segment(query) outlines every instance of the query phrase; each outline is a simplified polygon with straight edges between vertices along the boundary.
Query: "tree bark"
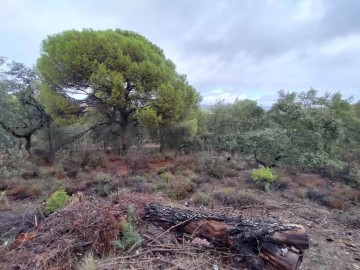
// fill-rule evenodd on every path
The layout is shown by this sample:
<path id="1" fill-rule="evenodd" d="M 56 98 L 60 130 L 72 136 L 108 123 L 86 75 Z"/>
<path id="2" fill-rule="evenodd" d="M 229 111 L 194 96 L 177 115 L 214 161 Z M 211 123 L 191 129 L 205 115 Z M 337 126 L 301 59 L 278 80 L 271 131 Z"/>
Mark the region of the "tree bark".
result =
<path id="1" fill-rule="evenodd" d="M 159 128 L 160 144 L 160 153 L 163 153 L 165 147 L 164 128 L 165 127 L 161 126 Z"/>
<path id="2" fill-rule="evenodd" d="M 25 148 L 26 152 L 30 155 L 28 156 L 32 155 L 30 154 L 31 142 L 31 135 L 27 135 L 29 136 L 25 136 L 26 144 L 25 143 Z"/>
<path id="3" fill-rule="evenodd" d="M 241 256 L 243 256 L 248 265 L 253 269 L 266 269 L 266 262 L 278 270 L 296 270 L 302 260 L 303 250 L 309 248 L 309 240 L 305 229 L 302 225 L 273 223 L 260 220 L 248 220 L 241 217 L 230 217 L 192 212 L 192 211 L 164 206 L 154 203 L 145 207 L 144 219 L 169 228 L 174 227 L 177 231 L 204 238 L 211 242 L 215 246 L 225 246 L 233 249 Z"/>

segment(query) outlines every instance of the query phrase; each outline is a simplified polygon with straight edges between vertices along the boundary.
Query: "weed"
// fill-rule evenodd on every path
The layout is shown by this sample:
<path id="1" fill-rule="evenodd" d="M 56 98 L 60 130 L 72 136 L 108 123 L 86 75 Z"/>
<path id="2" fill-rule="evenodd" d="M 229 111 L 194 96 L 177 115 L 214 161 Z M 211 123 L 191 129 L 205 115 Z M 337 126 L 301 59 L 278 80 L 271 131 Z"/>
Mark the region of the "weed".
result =
<path id="1" fill-rule="evenodd" d="M 216 192 L 213 195 L 216 200 L 225 205 L 235 205 L 237 202 L 237 196 L 236 189 L 231 187 L 225 187 L 227 188 L 222 188 L 220 189 Z"/>
<path id="2" fill-rule="evenodd" d="M 160 176 L 163 181 L 167 183 L 171 182 L 175 178 L 173 174 L 169 172 L 165 171 L 167 172 L 162 173 Z"/>
<path id="3" fill-rule="evenodd" d="M 6 191 L 0 191 L 0 206 L 6 206 L 8 204 L 8 200 L 6 195 Z"/>
<path id="4" fill-rule="evenodd" d="M 69 198 L 69 197 L 65 191 L 63 190 L 59 190 L 61 191 L 56 191 L 50 195 L 50 197 L 46 200 L 45 215 L 48 215 L 54 212 L 62 207 L 68 202 Z"/>
<path id="5" fill-rule="evenodd" d="M 259 202 L 258 198 L 252 193 L 251 193 L 244 191 L 239 191 L 237 194 L 237 203 L 240 205 L 249 205 L 254 204 Z"/>
<path id="6" fill-rule="evenodd" d="M 240 205 L 248 205 L 258 203 L 259 201 L 254 194 L 244 191 L 239 191 L 237 192 L 235 188 L 231 187 L 225 187 L 227 188 L 223 188 L 216 192 L 213 195 L 216 200 L 225 205 L 231 205 L 235 206 Z"/>
<path id="7" fill-rule="evenodd" d="M 155 182 L 155 189 L 159 190 L 161 189 L 165 189 L 168 185 L 167 183 L 162 180 L 159 180 Z"/>
<path id="8" fill-rule="evenodd" d="M 141 242 L 141 237 L 139 233 L 137 231 L 133 223 L 134 209 L 133 207 L 129 206 L 127 212 L 127 221 L 124 222 L 121 227 L 120 239 L 112 243 L 119 249 L 124 250 L 140 244 Z"/>
<path id="9" fill-rule="evenodd" d="M 89 254 L 86 254 L 77 267 L 77 270 L 96 270 L 98 269 L 96 263 L 96 262 L 92 254 L 91 253 L 87 253 Z"/>
<path id="10" fill-rule="evenodd" d="M 211 196 L 208 195 L 204 193 L 199 192 L 201 193 L 197 193 L 194 200 L 195 204 L 199 205 L 203 205 L 206 206 L 210 205 L 210 204 L 212 200 Z"/>
<path id="11" fill-rule="evenodd" d="M 325 192 L 327 191 L 323 189 L 319 189 L 315 188 L 315 189 L 308 190 L 306 195 L 308 199 L 312 200 L 313 201 L 321 204 L 326 205 L 328 201 L 328 192 Z"/>
<path id="12" fill-rule="evenodd" d="M 194 192 L 195 188 L 195 186 L 193 182 L 189 179 L 180 179 L 171 183 L 171 189 L 169 194 L 171 198 L 179 200 L 179 199 L 183 199 L 187 197 L 190 193 Z"/>
<path id="13" fill-rule="evenodd" d="M 103 173 L 100 173 L 96 175 L 95 179 L 97 182 L 97 186 L 96 191 L 100 196 L 107 197 L 109 194 L 111 190 L 111 187 L 110 182 L 111 176 L 107 174 Z"/>

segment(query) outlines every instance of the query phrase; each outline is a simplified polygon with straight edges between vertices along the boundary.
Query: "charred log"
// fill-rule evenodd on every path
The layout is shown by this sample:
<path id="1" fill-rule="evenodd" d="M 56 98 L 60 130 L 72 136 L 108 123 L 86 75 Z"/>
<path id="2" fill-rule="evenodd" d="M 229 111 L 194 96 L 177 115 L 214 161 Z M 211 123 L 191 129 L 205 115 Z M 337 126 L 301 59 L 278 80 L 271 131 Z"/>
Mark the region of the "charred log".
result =
<path id="1" fill-rule="evenodd" d="M 302 225 L 273 223 L 264 221 L 252 220 L 248 220 L 241 217 L 231 217 L 198 213 L 192 211 L 164 206 L 154 203 L 152 203 L 145 208 L 144 218 L 149 221 L 156 223 L 166 228 L 173 228 L 180 232 L 191 234 L 190 235 L 204 238 L 211 242 L 214 246 L 226 246 L 232 249 L 245 259 L 248 265 L 255 269 L 266 269 L 266 262 L 276 269 L 287 270 L 296 270 L 302 260 L 303 250 L 309 248 L 309 240 L 305 229 Z"/>

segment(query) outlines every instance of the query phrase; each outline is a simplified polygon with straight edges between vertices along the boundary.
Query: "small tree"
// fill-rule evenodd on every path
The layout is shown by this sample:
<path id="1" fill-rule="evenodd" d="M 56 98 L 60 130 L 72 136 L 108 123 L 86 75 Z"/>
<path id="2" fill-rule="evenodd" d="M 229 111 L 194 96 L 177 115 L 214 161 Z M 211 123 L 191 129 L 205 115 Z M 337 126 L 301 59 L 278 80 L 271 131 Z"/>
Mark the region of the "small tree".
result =
<path id="1" fill-rule="evenodd" d="M 28 153 L 30 151 L 32 135 L 46 124 L 49 119 L 45 112 L 43 107 L 39 102 L 37 98 L 38 92 L 39 78 L 34 70 L 26 67 L 24 64 L 14 62 L 7 65 L 0 73 L 0 126 L 5 130 L 17 138 L 24 138 L 26 142 L 25 148 Z"/>

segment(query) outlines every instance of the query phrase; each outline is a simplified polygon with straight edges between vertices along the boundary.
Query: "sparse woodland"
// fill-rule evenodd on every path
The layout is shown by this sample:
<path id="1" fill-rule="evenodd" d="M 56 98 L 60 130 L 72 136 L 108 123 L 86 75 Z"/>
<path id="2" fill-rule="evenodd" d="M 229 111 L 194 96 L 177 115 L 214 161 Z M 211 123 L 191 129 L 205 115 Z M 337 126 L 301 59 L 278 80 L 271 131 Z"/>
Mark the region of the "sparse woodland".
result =
<path id="1" fill-rule="evenodd" d="M 344 98 L 340 92 L 321 95 L 314 89 L 299 93 L 286 90 L 279 90 L 277 101 L 267 110 L 252 100 L 237 100 L 231 104 L 220 101 L 207 110 L 200 107 L 201 97 L 158 46 L 135 32 L 120 30 L 93 31 L 89 29 L 80 31 L 72 30 L 49 36 L 43 42 L 36 66 L 30 67 L 1 58 L 0 89 L 0 269 L 278 269 L 360 269 L 360 101 Z M 280 234 L 294 228 L 281 224 L 297 224 L 306 231 L 308 243 L 275 241 L 274 231 L 280 230 Z M 152 202 L 160 205 L 180 219 L 172 218 L 169 226 L 163 226 L 161 216 L 148 220 Z M 297 254 L 290 267 L 280 263 L 278 258 L 267 245 L 267 241 L 275 242 L 279 252 Z M 211 220 L 215 237 L 199 225 L 197 213 L 202 213 L 206 224 Z M 248 223 L 241 223 L 239 217 L 265 225 L 255 232 Z M 256 247 L 253 241 L 263 244 Z M 240 242 L 235 241 L 234 231 Z"/>

